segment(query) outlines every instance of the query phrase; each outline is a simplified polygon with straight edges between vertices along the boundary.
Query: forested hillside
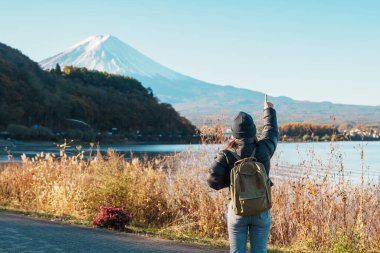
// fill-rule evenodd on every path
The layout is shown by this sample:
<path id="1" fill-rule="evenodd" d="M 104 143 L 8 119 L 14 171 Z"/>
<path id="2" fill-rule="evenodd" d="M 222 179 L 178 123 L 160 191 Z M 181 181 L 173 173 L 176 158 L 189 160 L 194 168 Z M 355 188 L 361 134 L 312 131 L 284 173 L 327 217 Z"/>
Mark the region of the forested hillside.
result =
<path id="1" fill-rule="evenodd" d="M 67 67 L 61 71 L 59 66 L 51 72 L 44 71 L 34 62 L 17 50 L 0 43 L 0 131 L 12 131 L 12 129 L 43 129 L 50 134 L 58 132 L 64 135 L 73 128 L 81 128 L 73 125 L 82 125 L 82 131 L 92 131 L 93 133 L 114 131 L 121 135 L 131 138 L 151 135 L 170 136 L 191 136 L 196 129 L 186 118 L 182 117 L 168 104 L 159 102 L 150 89 L 144 88 L 136 79 L 78 68 Z M 36 137 L 34 136 L 24 136 L 26 139 Z"/>

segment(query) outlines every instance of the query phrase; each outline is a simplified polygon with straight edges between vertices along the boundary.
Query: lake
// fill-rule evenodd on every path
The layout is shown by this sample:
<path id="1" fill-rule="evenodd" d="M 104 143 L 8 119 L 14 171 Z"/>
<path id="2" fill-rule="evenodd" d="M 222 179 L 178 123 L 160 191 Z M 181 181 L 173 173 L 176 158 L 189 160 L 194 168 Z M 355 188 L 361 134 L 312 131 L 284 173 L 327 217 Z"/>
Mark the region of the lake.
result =
<path id="1" fill-rule="evenodd" d="M 279 143 L 275 154 L 272 160 L 273 167 L 275 168 L 274 173 L 281 175 L 289 174 L 295 176 L 305 172 L 305 168 L 311 168 L 315 171 L 328 168 L 331 175 L 335 175 L 342 164 L 346 175 L 349 175 L 357 181 L 360 176 L 363 168 L 364 174 L 366 179 L 380 180 L 380 142 L 337 142 L 333 144 L 326 142 L 320 142 L 318 143 Z M 132 153 L 136 156 L 148 155 L 149 156 L 174 154 L 189 148 L 196 152 L 205 146 L 194 144 L 195 145 L 180 144 L 130 145 L 108 144 L 102 144 L 100 148 L 101 152 L 106 152 L 110 147 L 117 152 L 125 154 L 126 159 L 130 158 Z M 0 142 L 1 147 L 0 156 L 0 161 L 7 161 L 10 153 L 14 160 L 20 160 L 20 155 L 25 154 L 30 157 L 42 152 L 59 154 L 59 149 L 55 143 L 49 142 Z M 210 154 L 210 162 L 216 151 L 224 146 L 218 145 L 208 145 L 207 148 Z M 75 144 L 73 144 L 66 150 L 68 154 L 76 155 L 79 152 Z M 82 151 L 90 149 L 90 145 L 86 144 L 81 147 Z M 361 144 L 363 147 L 363 161 L 361 158 Z M 93 152 L 97 152 L 95 147 Z"/>

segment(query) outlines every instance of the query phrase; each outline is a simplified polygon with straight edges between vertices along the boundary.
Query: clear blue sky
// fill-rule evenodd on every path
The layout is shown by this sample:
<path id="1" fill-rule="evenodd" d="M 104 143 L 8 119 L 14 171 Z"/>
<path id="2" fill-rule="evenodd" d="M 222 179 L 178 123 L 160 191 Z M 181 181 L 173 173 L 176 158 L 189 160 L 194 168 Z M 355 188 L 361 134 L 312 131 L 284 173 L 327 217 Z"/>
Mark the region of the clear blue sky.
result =
<path id="1" fill-rule="evenodd" d="M 67 0 L 63 1 L 43 0 L 14 0 L 0 2 L 0 41 L 20 50 L 34 60 L 39 61 L 57 53 L 93 34 L 112 34 L 158 62 L 177 71 L 205 81 L 221 84 L 228 84 L 260 91 L 276 96 L 285 95 L 299 100 L 322 101 L 330 101 L 338 103 L 380 105 L 380 1 L 356 0 L 265 0 L 258 1 L 186 0 L 138 0 L 134 1 L 122 0 Z"/>

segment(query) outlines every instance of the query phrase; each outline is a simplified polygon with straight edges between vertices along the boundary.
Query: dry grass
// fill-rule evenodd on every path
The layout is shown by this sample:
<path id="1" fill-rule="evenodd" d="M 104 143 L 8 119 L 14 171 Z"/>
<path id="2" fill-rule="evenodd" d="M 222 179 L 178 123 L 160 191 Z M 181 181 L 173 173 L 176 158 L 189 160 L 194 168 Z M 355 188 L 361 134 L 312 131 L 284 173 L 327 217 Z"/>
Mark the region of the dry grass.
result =
<path id="1" fill-rule="evenodd" d="M 271 242 L 278 245 L 292 245 L 305 250 L 310 249 L 327 252 L 364 252 L 368 251 L 379 252 L 380 248 L 380 184 L 378 178 L 368 182 L 364 180 L 365 171 L 364 156 L 364 145 L 360 143 L 358 153 L 362 162 L 361 168 L 357 168 L 361 176 L 359 180 L 353 181 L 346 175 L 344 164 L 343 155 L 338 146 L 333 141 L 330 145 L 330 158 L 323 160 L 316 156 L 313 149 L 309 150 L 308 161 L 300 161 L 300 166 L 295 169 L 300 173 L 294 174 L 294 168 L 287 168 L 293 173 L 280 173 L 283 168 L 275 167 L 272 173 L 282 175 L 277 178 L 278 184 L 273 188 L 275 201 L 272 213 L 274 213 L 271 234 Z"/>
<path id="2" fill-rule="evenodd" d="M 98 154 L 90 159 L 84 159 L 80 154 L 76 157 L 69 157 L 64 154 L 58 159 L 50 155 L 41 154 L 33 160 L 24 158 L 21 164 L 8 164 L 0 173 L 0 203 L 8 207 L 59 215 L 70 215 L 88 221 L 93 219 L 100 206 L 121 207 L 131 215 L 134 225 L 157 227 L 163 232 L 172 232 L 185 237 L 190 236 L 206 237 L 218 239 L 227 238 L 227 232 L 225 219 L 227 191 L 215 192 L 208 187 L 205 181 L 212 155 L 205 146 L 199 151 L 188 150 L 174 156 L 151 159 L 141 159 L 135 158 L 129 161 L 109 150 L 107 160 Z M 380 182 L 355 184 L 344 176 L 344 166 L 332 143 L 331 161 L 322 161 L 315 157 L 310 164 L 301 163 L 304 172 L 297 177 L 276 176 L 283 169 L 275 167 L 271 170 L 276 179 L 273 194 L 272 225 L 270 239 L 271 244 L 279 246 L 289 246 L 305 252 L 352 252 L 379 251 L 380 243 Z M 340 176 L 334 179 L 330 175 L 330 169 L 340 166 Z M 323 169 L 313 174 L 311 168 L 318 162 Z"/>

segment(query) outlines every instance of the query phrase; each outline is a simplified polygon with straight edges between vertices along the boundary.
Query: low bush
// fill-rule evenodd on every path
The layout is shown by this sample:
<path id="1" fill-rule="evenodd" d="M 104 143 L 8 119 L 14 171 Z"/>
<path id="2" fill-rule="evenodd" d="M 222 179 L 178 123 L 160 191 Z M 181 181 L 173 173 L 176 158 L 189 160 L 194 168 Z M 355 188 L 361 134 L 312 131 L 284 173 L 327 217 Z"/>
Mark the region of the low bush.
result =
<path id="1" fill-rule="evenodd" d="M 120 208 L 108 207 L 100 207 L 98 215 L 97 215 L 93 221 L 93 225 L 100 227 L 104 227 L 111 228 L 118 230 L 122 230 L 126 227 L 125 226 L 129 224 L 131 220 L 131 216 L 130 218 L 127 213 Z"/>

